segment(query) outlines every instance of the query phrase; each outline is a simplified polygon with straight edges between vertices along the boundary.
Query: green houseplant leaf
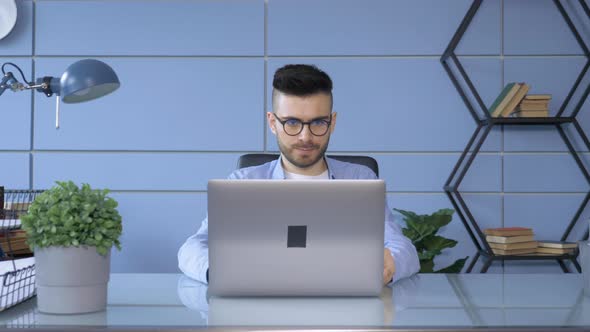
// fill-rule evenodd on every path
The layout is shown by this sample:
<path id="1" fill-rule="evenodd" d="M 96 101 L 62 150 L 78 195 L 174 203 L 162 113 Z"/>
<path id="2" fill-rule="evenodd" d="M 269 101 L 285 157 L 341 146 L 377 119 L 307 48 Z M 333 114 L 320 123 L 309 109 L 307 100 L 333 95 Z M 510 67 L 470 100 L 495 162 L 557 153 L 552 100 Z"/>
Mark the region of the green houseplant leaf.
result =
<path id="1" fill-rule="evenodd" d="M 106 255 L 113 245 L 120 250 L 121 246 L 119 239 L 122 233 L 122 219 L 116 208 L 118 204 L 113 198 L 106 196 L 110 191 L 93 189 L 87 183 L 79 187 L 71 181 L 65 182 L 58 181 L 55 186 L 37 196 L 30 206 L 27 214 L 21 217 L 22 225 L 27 234 L 27 241 L 32 250 L 52 246 L 95 246 L 99 254 Z"/>
<path id="2" fill-rule="evenodd" d="M 428 237 L 423 240 L 424 246 L 427 250 L 442 250 L 446 248 L 450 248 L 454 247 L 457 243 L 457 241 L 449 239 L 439 236 L 434 235 Z"/>
<path id="3" fill-rule="evenodd" d="M 441 209 L 429 215 L 420 215 L 413 212 L 399 209 L 393 209 L 403 215 L 406 227 L 402 229 L 404 235 L 410 239 L 416 248 L 421 266 L 420 273 L 459 273 L 469 257 L 457 260 L 450 266 L 434 271 L 434 258 L 441 253 L 445 249 L 454 247 L 458 242 L 435 234 L 442 228 L 447 225 L 452 221 L 453 209 Z"/>
<path id="4" fill-rule="evenodd" d="M 435 273 L 460 273 L 467 260 L 470 257 L 464 257 L 466 258 L 459 259 L 452 264 L 448 266 L 445 268 L 435 271 Z"/>

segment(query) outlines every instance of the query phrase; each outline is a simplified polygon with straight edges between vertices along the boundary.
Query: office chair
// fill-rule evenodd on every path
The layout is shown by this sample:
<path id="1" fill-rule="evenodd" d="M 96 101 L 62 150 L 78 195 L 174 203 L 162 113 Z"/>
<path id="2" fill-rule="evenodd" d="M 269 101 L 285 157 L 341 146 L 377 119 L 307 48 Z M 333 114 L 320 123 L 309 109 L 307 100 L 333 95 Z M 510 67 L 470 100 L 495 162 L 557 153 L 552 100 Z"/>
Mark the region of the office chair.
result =
<path id="1" fill-rule="evenodd" d="M 239 168 L 261 165 L 265 163 L 279 158 L 279 154 L 255 153 L 245 154 L 241 156 L 238 161 L 237 166 Z M 335 159 L 341 161 L 353 163 L 363 165 L 368 167 L 379 177 L 378 169 L 378 165 L 377 161 L 373 158 L 368 156 L 346 155 L 328 155 L 327 157 Z"/>

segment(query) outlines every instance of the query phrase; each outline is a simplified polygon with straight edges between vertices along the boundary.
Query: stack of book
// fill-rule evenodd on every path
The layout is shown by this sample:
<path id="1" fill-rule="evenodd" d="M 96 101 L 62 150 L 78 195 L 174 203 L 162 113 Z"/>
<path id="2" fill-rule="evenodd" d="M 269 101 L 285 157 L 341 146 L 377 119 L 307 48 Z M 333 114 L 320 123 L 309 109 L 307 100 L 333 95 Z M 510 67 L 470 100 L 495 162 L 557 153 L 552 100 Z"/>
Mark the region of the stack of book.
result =
<path id="1" fill-rule="evenodd" d="M 516 109 L 516 108 L 522 101 L 529 90 L 530 86 L 524 82 L 518 83 L 512 82 L 507 84 L 496 99 L 492 104 L 489 109 L 489 111 L 492 117 L 507 117 L 511 115 Z"/>
<path id="2" fill-rule="evenodd" d="M 554 255 L 573 254 L 577 247 L 577 243 L 558 241 L 538 241 L 538 246 L 536 252 L 537 255 Z"/>
<path id="3" fill-rule="evenodd" d="M 485 229 L 486 239 L 494 254 L 499 255 L 519 255 L 532 254 L 536 253 L 538 243 L 534 239 L 533 230 L 530 228 L 518 227 L 508 227 L 504 228 L 495 228 Z"/>
<path id="4" fill-rule="evenodd" d="M 26 232 L 21 229 L 17 229 L 19 230 L 0 231 L 0 246 L 2 250 L 12 256 L 18 256 L 29 255 L 32 253 L 26 241 Z"/>
<path id="5" fill-rule="evenodd" d="M 2 186 L 0 186 L 0 219 L 4 219 L 5 217 L 4 207 L 5 203 L 4 198 L 4 187 Z"/>
<path id="6" fill-rule="evenodd" d="M 21 224 L 20 217 L 26 214 L 31 203 L 17 202 L 4 202 L 4 210 L 0 205 L 0 231 L 6 228 L 11 229 L 19 227 Z"/>
<path id="7" fill-rule="evenodd" d="M 518 106 L 516 112 L 513 114 L 517 117 L 548 117 L 549 113 L 549 103 L 551 99 L 551 95 L 547 94 L 541 95 L 529 95 L 525 96 Z"/>
<path id="8" fill-rule="evenodd" d="M 30 202 L 4 202 L 4 207 L 3 205 L 4 213 L 12 216 L 16 218 L 20 217 L 22 215 L 27 213 L 28 209 L 31 204 Z"/>

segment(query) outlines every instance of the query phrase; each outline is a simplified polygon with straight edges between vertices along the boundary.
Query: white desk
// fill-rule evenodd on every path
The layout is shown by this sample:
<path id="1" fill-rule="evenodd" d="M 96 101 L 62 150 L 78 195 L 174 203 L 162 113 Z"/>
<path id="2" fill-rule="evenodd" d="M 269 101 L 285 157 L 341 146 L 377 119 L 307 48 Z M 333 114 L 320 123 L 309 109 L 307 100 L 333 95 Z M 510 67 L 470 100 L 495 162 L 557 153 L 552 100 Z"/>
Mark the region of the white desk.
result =
<path id="1" fill-rule="evenodd" d="M 423 274 L 399 282 L 392 288 L 386 288 L 380 298 L 208 298 L 206 286 L 178 274 L 112 274 L 109 286 L 108 308 L 103 312 L 80 315 L 48 315 L 37 312 L 34 299 L 0 313 L 0 329 L 21 328 L 39 331 L 43 329 L 60 330 L 156 330 L 160 331 L 202 329 L 245 330 L 254 327 L 265 329 L 313 328 L 411 330 L 480 330 L 485 327 L 491 330 L 516 330 L 535 327 L 535 331 L 541 330 L 552 331 L 563 328 L 573 331 L 590 331 L 590 297 L 583 295 L 581 274 L 537 274 L 515 275 L 475 274 L 443 275 Z"/>

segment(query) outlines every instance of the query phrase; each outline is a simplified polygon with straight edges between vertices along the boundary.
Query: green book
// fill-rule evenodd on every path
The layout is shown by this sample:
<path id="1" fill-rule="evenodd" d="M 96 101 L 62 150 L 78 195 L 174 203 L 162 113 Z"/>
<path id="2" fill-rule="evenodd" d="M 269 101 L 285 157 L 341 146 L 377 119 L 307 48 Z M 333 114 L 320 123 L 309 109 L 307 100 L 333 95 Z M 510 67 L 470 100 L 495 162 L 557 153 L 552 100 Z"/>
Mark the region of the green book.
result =
<path id="1" fill-rule="evenodd" d="M 511 91 L 516 84 L 515 82 L 511 82 L 513 83 L 508 83 L 503 89 L 491 106 L 490 105 L 489 111 L 492 116 L 496 116 L 501 112 L 497 112 L 495 111 L 500 111 L 498 107 Z"/>

